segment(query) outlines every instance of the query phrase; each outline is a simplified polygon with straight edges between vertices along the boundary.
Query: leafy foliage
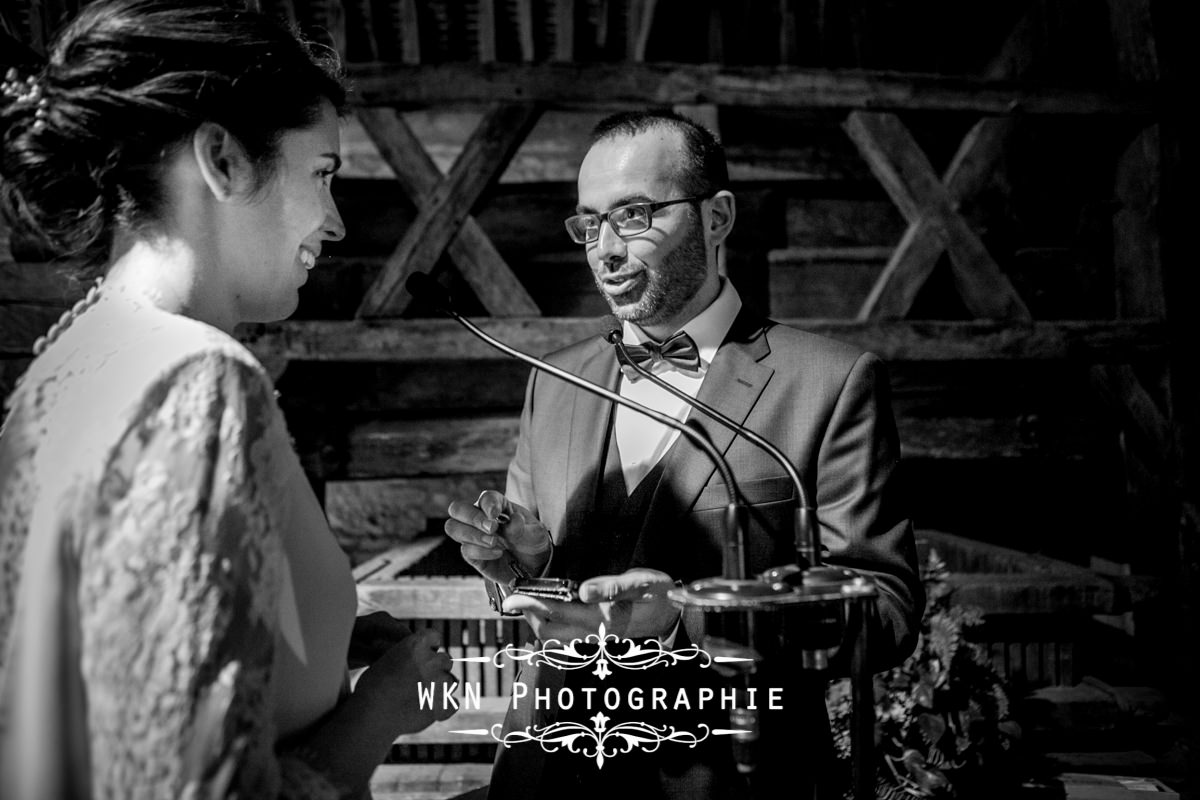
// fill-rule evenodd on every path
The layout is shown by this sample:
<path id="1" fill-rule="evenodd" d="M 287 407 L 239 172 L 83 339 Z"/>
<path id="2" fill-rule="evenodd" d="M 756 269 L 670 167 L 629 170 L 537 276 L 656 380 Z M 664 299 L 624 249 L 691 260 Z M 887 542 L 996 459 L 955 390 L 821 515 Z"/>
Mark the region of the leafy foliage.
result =
<path id="1" fill-rule="evenodd" d="M 878 800 L 912 800 L 918 798 L 980 797 L 994 794 L 1011 774 L 1009 770 L 1014 743 L 1020 738 L 1020 728 L 1010 715 L 1008 692 L 984 649 L 968 640 L 964 633 L 983 621 L 979 608 L 954 605 L 945 562 L 931 549 L 922 573 L 928 598 L 917 648 L 902 665 L 875 677 L 876 723 L 876 796 Z M 852 712 L 849 679 L 831 683 L 827 697 L 838 755 L 848 777 L 850 770 Z"/>

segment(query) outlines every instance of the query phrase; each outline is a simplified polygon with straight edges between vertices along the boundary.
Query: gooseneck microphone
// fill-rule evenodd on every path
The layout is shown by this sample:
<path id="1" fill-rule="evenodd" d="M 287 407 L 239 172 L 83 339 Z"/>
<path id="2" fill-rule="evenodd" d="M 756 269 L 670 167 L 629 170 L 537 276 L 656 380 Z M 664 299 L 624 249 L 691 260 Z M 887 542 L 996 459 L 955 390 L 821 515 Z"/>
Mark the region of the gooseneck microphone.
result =
<path id="1" fill-rule="evenodd" d="M 619 362 L 628 366 L 641 376 L 761 448 L 779 463 L 795 486 L 798 500 L 795 519 L 794 536 L 797 555 L 801 563 L 814 567 L 821 567 L 821 559 L 818 528 L 816 524 L 816 510 L 811 503 L 808 492 L 795 466 L 779 448 L 751 429 L 735 421 L 718 410 L 687 394 L 654 374 L 629 356 L 624 343 L 621 329 L 611 327 L 605 334 L 605 339 L 614 346 L 620 356 Z"/>
<path id="2" fill-rule="evenodd" d="M 744 505 L 732 472 L 727 462 L 712 443 L 704 429 L 698 425 L 680 422 L 674 418 L 649 408 L 549 363 L 515 349 L 491 336 L 453 309 L 450 294 L 426 273 L 416 272 L 406 280 L 405 288 L 414 298 L 453 319 L 478 338 L 494 348 L 574 386 L 645 415 L 660 424 L 678 431 L 704 452 L 717 468 L 728 489 L 729 501 L 725 516 L 726 531 L 724 561 L 725 576 L 739 581 L 746 579 L 745 512 Z"/>

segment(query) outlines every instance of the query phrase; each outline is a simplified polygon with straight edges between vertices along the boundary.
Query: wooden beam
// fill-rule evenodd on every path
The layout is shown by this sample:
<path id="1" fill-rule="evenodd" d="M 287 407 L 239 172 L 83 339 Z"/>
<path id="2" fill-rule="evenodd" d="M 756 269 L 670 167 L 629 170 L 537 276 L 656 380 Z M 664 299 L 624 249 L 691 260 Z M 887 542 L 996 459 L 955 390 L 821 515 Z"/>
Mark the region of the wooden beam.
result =
<path id="1" fill-rule="evenodd" d="M 929 278 L 945 248 L 937 226 L 929 217 L 922 216 L 910 225 L 858 313 L 858 319 L 902 318 L 907 315 L 920 289 Z M 988 117 L 977 123 L 962 141 L 943 179 L 949 198 L 957 205 L 978 193 L 990 175 L 1012 128 L 1012 117 Z"/>
<path id="2" fill-rule="evenodd" d="M 984 321 L 955 322 L 949 321 L 863 322 L 857 321 L 782 319 L 785 324 L 855 344 L 889 361 L 1034 360 L 1069 360 L 1084 363 L 1121 363 L 1162 355 L 1167 349 L 1167 329 L 1160 320 L 1038 322 L 1025 324 Z M 508 358 L 471 335 L 450 319 L 390 319 L 350 321 L 291 321 L 240 326 L 239 335 L 255 353 L 282 353 L 291 359 L 329 361 L 425 362 L 435 360 Z M 543 354 L 599 333 L 601 318 L 552 317 L 548 318 L 475 319 L 481 328 L 525 353 Z"/>
<path id="3" fill-rule="evenodd" d="M 475 487 L 474 476 L 482 471 L 503 475 L 517 446 L 517 414 L 461 418 L 367 422 L 349 432 L 345 451 L 333 457 L 345 466 L 347 479 L 363 479 L 375 484 L 391 477 L 384 490 L 374 486 L 371 492 L 397 493 L 397 480 L 415 476 L 422 482 L 417 491 L 440 492 L 447 475 L 461 477 Z M 904 458 L 930 458 L 975 461 L 1022 458 L 1082 459 L 1094 450 L 1094 439 L 1084 427 L 1070 431 L 1031 431 L 1017 416 L 983 420 L 975 417 L 917 417 L 898 415 L 901 451 Z M 355 498 L 361 510 L 349 518 L 377 517 L 394 526 L 395 515 L 380 515 L 381 501 Z M 424 530 L 424 520 L 427 515 L 422 511 L 396 530 L 396 535 Z M 371 527 L 355 522 L 354 529 Z"/>
<path id="4" fill-rule="evenodd" d="M 450 242 L 447 252 L 486 310 L 493 316 L 535 316 L 540 313 L 536 304 L 474 218 L 468 214 Z M 442 180 L 441 174 L 419 140 L 397 111 L 389 108 L 363 108 L 356 111 L 359 121 L 395 174 L 405 193 L 419 210 L 433 196 Z"/>
<path id="5" fill-rule="evenodd" d="M 496 61 L 497 56 L 496 49 L 497 45 L 496 34 L 496 15 L 495 0 L 478 0 L 477 7 L 477 29 L 479 61 L 483 63 L 491 63 Z"/>
<path id="6" fill-rule="evenodd" d="M 969 310 L 981 318 L 1025 320 L 1031 318 L 1028 309 L 974 232 L 956 210 L 956 200 L 935 175 L 929 162 L 905 126 L 894 114 L 857 112 L 851 112 L 844 124 L 845 129 L 884 188 L 911 225 L 923 223 L 935 231 L 949 253 L 958 290 Z"/>
<path id="7" fill-rule="evenodd" d="M 1118 64 L 1118 75 L 1126 83 L 1149 83 L 1159 79 L 1160 71 L 1154 26 L 1151 14 L 1150 3 L 1145 0 L 1108 0 L 1110 28 Z"/>
<path id="8" fill-rule="evenodd" d="M 448 418 L 370 422 L 351 430 L 347 439 L 346 478 L 370 478 L 476 474 L 482 472 L 505 472 L 516 447 L 519 420 L 517 413 L 505 416 L 488 416 L 476 418 Z"/>
<path id="9" fill-rule="evenodd" d="M 396 0 L 399 8 L 399 31 L 401 38 L 400 45 L 401 59 L 405 65 L 419 65 L 421 61 L 420 32 L 419 18 L 416 0 Z"/>
<path id="10" fill-rule="evenodd" d="M 734 107 L 953 111 L 992 115 L 1021 114 L 1150 116 L 1158 106 L 1150 92 L 1137 89 L 1124 94 L 1026 87 L 1007 82 L 922 75 L 763 67 L 731 67 L 720 65 L 549 62 L 534 64 L 472 64 L 454 63 L 414 66 L 381 63 L 348 65 L 348 73 L 356 89 L 351 101 L 356 104 L 422 107 L 503 102 L 535 102 L 552 109 L 616 109 L 647 105 L 712 104 Z"/>
<path id="11" fill-rule="evenodd" d="M 384 573 L 377 573 L 357 581 L 359 605 L 385 610 L 403 619 L 493 619 L 497 616 L 489 607 L 482 579 L 478 577 L 384 577 Z"/>
<path id="12" fill-rule="evenodd" d="M 555 29 L 554 58 L 559 61 L 568 62 L 574 60 L 575 18 L 575 0 L 554 0 Z"/>
<path id="13" fill-rule="evenodd" d="M 1164 467 L 1172 463 L 1171 455 L 1174 448 L 1173 435 L 1170 424 L 1130 365 L 1118 364 L 1098 364 L 1091 367 L 1091 376 L 1094 387 L 1116 412 L 1123 425 L 1148 445 L 1149 454 Z"/>
<path id="14" fill-rule="evenodd" d="M 351 541 L 357 551 L 381 551 L 401 541 L 407 541 L 425 535 L 428 519 L 446 517 L 450 502 L 461 499 L 473 500 L 485 489 L 504 490 L 505 472 L 501 470 L 491 472 L 399 478 L 380 480 L 330 481 L 325 484 L 325 510 L 330 526 L 344 547 Z"/>
<path id="15" fill-rule="evenodd" d="M 521 60 L 525 62 L 532 62 L 535 58 L 533 9 L 532 8 L 532 0 L 516 0 L 515 9 L 517 16 L 517 26 L 521 56 Z"/>
<path id="16" fill-rule="evenodd" d="M 483 192 L 494 184 L 541 112 L 531 104 L 506 104 L 492 107 L 472 135 L 450 172 L 426 201 L 374 285 L 368 292 L 359 309 L 359 316 L 370 317 L 393 315 L 400 311 L 404 281 L 414 272 L 431 270 L 459 230 L 463 221 Z"/>

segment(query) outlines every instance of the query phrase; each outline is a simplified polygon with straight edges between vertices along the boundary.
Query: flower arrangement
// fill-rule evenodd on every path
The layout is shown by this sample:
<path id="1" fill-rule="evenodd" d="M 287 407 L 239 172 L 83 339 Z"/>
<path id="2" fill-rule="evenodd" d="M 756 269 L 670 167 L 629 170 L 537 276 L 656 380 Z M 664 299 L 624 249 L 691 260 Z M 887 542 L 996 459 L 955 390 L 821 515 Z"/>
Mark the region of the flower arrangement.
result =
<path id="1" fill-rule="evenodd" d="M 965 633 L 982 622 L 982 611 L 976 607 L 954 605 L 946 565 L 932 548 L 921 573 L 928 597 L 919 640 L 914 653 L 901 665 L 875 677 L 876 723 L 876 795 L 879 800 L 930 798 L 1003 796 L 1004 779 L 1014 777 L 1010 768 L 1021 727 L 1011 718 L 1008 692 L 984 649 L 966 638 Z M 849 679 L 843 679 L 830 684 L 827 697 L 838 755 L 848 777 L 850 771 L 851 711 Z"/>

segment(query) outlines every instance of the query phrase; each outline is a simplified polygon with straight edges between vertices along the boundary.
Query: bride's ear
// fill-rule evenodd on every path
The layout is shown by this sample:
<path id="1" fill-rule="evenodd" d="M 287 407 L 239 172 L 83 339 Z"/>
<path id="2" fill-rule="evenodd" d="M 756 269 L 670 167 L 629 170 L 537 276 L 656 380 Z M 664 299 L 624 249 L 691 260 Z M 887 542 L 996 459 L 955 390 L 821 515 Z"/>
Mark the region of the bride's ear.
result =
<path id="1" fill-rule="evenodd" d="M 253 185 L 254 169 L 241 144 L 225 127 L 213 122 L 204 122 L 197 128 L 192 137 L 193 154 L 206 184 L 217 200 L 227 201 Z"/>

